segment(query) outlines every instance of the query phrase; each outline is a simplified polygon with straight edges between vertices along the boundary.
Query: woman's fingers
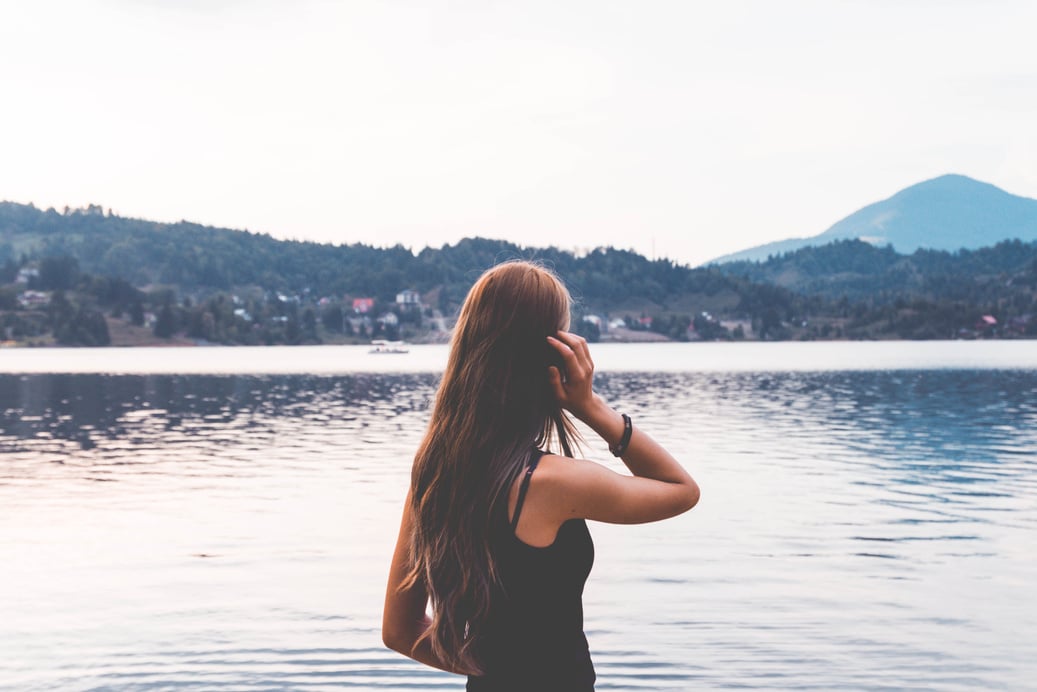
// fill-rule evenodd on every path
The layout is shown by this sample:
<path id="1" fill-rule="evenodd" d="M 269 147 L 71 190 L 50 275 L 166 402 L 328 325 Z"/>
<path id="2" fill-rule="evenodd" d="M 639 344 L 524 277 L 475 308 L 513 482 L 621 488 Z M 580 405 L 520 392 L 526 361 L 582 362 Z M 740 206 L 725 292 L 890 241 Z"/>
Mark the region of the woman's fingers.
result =
<path id="1" fill-rule="evenodd" d="M 562 358 L 567 370 L 577 365 L 578 361 L 577 355 L 570 345 L 553 336 L 547 336 L 549 343 L 559 353 Z"/>
<path id="2" fill-rule="evenodd" d="M 575 404 L 591 395 L 594 366 L 584 339 L 576 335 L 565 332 L 559 332 L 556 337 L 548 337 L 549 343 L 558 351 L 562 358 L 564 369 L 564 378 L 561 384 L 562 389 L 565 393 L 565 400 Z"/>
<path id="3" fill-rule="evenodd" d="M 549 343 L 562 357 L 562 368 L 555 366 L 548 366 L 549 381 L 556 398 L 561 405 L 579 418 L 583 419 L 583 413 L 594 400 L 593 387 L 593 374 L 594 368 L 585 339 L 569 332 L 559 332 L 554 336 L 547 336 Z"/>
<path id="4" fill-rule="evenodd" d="M 589 356 L 589 348 L 588 350 L 586 339 L 576 334 L 562 331 L 558 333 L 558 337 L 575 351 L 580 353 L 580 354 Z"/>
<path id="5" fill-rule="evenodd" d="M 570 332 L 560 331 L 557 334 L 557 338 L 571 347 L 575 348 L 584 339 L 578 335 Z"/>
<path id="6" fill-rule="evenodd" d="M 565 383 L 570 384 L 582 378 L 585 369 L 585 365 L 581 359 L 580 354 L 569 345 L 556 338 L 548 336 L 548 341 L 557 350 L 561 357 L 565 372 Z"/>
<path id="7" fill-rule="evenodd" d="M 555 396 L 559 402 L 565 402 L 567 398 L 567 393 L 565 389 L 559 369 L 555 366 L 549 366 L 548 373 L 549 381 Z"/>
<path id="8" fill-rule="evenodd" d="M 557 339 L 566 345 L 580 362 L 584 364 L 589 371 L 593 371 L 593 362 L 591 358 L 588 345 L 586 341 L 583 337 L 567 332 L 558 332 Z"/>

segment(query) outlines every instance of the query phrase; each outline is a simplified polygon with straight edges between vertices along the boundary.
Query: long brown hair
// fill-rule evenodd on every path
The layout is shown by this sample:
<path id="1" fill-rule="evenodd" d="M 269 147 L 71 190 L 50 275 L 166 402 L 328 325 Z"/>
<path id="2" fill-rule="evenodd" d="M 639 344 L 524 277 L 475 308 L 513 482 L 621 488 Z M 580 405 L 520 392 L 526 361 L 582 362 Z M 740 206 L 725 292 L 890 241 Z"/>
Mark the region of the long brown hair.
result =
<path id="1" fill-rule="evenodd" d="M 414 460 L 411 484 L 411 511 L 415 519 L 411 547 L 411 568 L 403 588 L 421 582 L 430 594 L 432 623 L 425 635 L 438 658 L 472 674 L 481 672 L 477 654 L 481 628 L 492 608 L 491 597 L 499 580 L 489 541 L 490 522 L 506 516 L 509 489 L 527 464 L 533 447 L 546 447 L 556 440 L 563 454 L 570 457 L 579 434 L 554 397 L 548 378 L 550 352 L 546 337 L 568 327 L 571 297 L 555 274 L 532 262 L 512 261 L 490 268 L 476 281 L 465 300 L 453 334 L 448 362 L 437 392 L 430 424 Z"/>

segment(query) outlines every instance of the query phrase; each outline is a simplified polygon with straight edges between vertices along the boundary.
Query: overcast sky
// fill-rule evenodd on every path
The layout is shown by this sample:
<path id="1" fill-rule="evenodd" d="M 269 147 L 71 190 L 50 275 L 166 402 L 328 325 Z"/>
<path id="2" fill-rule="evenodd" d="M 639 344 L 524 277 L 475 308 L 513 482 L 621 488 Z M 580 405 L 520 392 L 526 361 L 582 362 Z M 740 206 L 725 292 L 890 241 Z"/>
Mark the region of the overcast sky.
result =
<path id="1" fill-rule="evenodd" d="M 965 174 L 1025 196 L 1037 198 L 1037 2 L 1003 0 L 735 0 L 652 2 L 589 0 L 436 2 L 269 0 L 0 0 L 0 199 L 60 208 L 95 203 L 124 215 L 164 221 L 181 220 L 335 243 L 402 244 L 416 250 L 476 235 L 574 249 L 611 245 L 693 264 L 764 242 L 819 233 L 845 215 L 919 181 L 950 172 Z"/>

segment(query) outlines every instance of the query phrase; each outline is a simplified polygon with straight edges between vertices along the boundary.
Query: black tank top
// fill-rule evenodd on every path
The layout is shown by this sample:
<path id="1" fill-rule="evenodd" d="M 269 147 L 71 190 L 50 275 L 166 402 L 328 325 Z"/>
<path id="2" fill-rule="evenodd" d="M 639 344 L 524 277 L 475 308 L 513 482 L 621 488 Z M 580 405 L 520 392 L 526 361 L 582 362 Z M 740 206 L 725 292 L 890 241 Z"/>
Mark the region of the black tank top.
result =
<path id="1" fill-rule="evenodd" d="M 554 543 L 542 548 L 530 546 L 516 536 L 515 531 L 532 475 L 544 452 L 535 449 L 522 480 L 513 518 L 508 522 L 506 502 L 501 514 L 494 521 L 490 539 L 504 588 L 495 594 L 489 620 L 483 626 L 483 636 L 477 652 L 485 672 L 484 676 L 468 676 L 468 692 L 584 692 L 593 690 L 595 675 L 583 629 L 582 592 L 594 559 L 593 543 L 584 519 L 569 520 L 560 527 Z"/>

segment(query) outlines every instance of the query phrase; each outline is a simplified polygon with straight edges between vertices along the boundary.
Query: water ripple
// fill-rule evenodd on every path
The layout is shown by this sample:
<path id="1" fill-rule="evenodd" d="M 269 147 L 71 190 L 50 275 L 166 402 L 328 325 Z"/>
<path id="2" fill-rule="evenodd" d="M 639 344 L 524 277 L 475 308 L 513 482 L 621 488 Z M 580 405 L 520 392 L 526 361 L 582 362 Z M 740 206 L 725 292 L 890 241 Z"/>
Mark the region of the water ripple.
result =
<path id="1" fill-rule="evenodd" d="M 1037 372 L 1012 370 L 824 371 L 604 373 L 597 389 L 687 463 L 705 490 L 697 510 L 670 522 L 638 527 L 593 526 L 598 558 L 586 594 L 587 630 L 602 690 L 791 687 L 825 689 L 1026 687 L 1037 671 L 1026 632 L 1037 630 L 1031 592 L 1037 573 L 1031 540 L 1037 520 Z M 423 433 L 436 375 L 362 373 L 336 376 L 0 375 L 0 553 L 6 565 L 0 597 L 0 684 L 15 689 L 461 689 L 459 679 L 412 663 L 380 646 L 381 593 L 413 454 Z M 614 465 L 603 443 L 589 439 L 587 455 Z"/>

